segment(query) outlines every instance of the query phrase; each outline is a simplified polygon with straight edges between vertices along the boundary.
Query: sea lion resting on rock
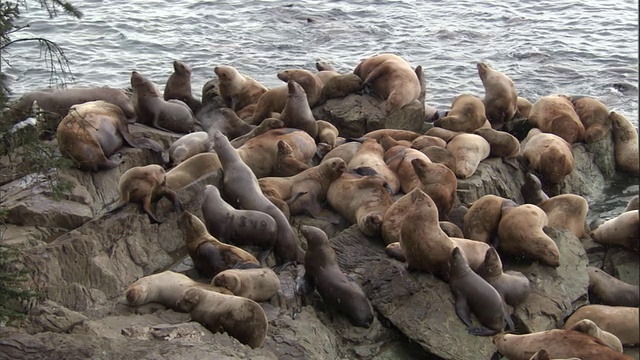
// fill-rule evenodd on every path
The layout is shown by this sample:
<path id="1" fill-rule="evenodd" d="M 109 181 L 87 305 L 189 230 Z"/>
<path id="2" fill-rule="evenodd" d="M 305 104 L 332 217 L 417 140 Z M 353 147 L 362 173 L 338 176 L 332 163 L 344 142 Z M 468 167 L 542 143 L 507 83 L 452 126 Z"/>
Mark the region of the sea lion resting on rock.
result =
<path id="1" fill-rule="evenodd" d="M 252 245 L 270 248 L 274 245 L 277 232 L 277 225 L 273 217 L 261 211 L 249 210 L 240 210 L 236 209 L 223 200 L 217 187 L 210 185 L 206 185 L 204 191 L 204 197 L 202 205 L 202 212 L 206 228 L 209 233 L 221 241 L 238 245 Z"/>
<path id="2" fill-rule="evenodd" d="M 187 104 L 194 114 L 198 112 L 202 106 L 201 101 L 195 98 L 192 93 L 191 84 L 191 80 L 192 70 L 186 63 L 176 60 L 173 63 L 174 73 L 171 74 L 166 83 L 164 90 L 163 96 L 166 101 L 173 99 L 182 101 Z"/>
<path id="3" fill-rule="evenodd" d="M 465 179 L 471 177 L 475 172 L 480 162 L 488 157 L 490 153 L 490 144 L 481 136 L 474 134 L 460 133 L 452 138 L 447 144 L 446 149 L 450 151 L 456 160 L 455 173 L 458 178 Z"/>
<path id="4" fill-rule="evenodd" d="M 397 175 L 389 167 L 385 162 L 384 157 L 384 151 L 381 145 L 373 139 L 365 139 L 362 143 L 355 155 L 348 164 L 348 169 L 351 170 L 362 167 L 369 167 L 375 170 L 379 174 L 385 178 L 392 194 L 396 194 L 400 188 L 400 181 Z"/>
<path id="5" fill-rule="evenodd" d="M 308 248 L 305 258 L 305 272 L 304 276 L 306 292 L 315 288 L 321 296 L 325 304 L 348 317 L 352 325 L 369 329 L 373 321 L 373 311 L 368 299 L 360 287 L 353 282 L 349 281 L 339 267 L 334 250 L 331 247 L 327 235 L 321 230 L 312 226 L 303 225 L 301 229 L 303 235 L 307 240 Z"/>
<path id="6" fill-rule="evenodd" d="M 343 144 L 337 146 L 326 154 L 321 161 L 321 163 L 325 162 L 333 158 L 340 158 L 348 164 L 355 155 L 360 147 L 362 143 L 355 141 L 351 142 L 347 142 Z"/>
<path id="7" fill-rule="evenodd" d="M 330 149 L 333 149 L 336 145 L 336 140 L 339 134 L 339 131 L 334 125 L 327 121 L 321 120 L 316 120 L 317 128 L 317 143 L 325 143 L 329 145 Z"/>
<path id="8" fill-rule="evenodd" d="M 181 163 L 187 159 L 197 154 L 211 151 L 212 147 L 212 142 L 207 133 L 203 131 L 198 131 L 183 136 L 172 143 L 169 149 L 169 154 L 171 161 L 173 167 Z"/>
<path id="9" fill-rule="evenodd" d="M 246 75 L 242 75 L 233 66 L 218 66 L 214 67 L 214 73 L 218 76 L 219 82 L 218 89 L 227 107 L 235 111 L 239 111 L 249 105 L 256 103 L 263 94 L 267 92 L 267 88 L 254 79 Z"/>
<path id="10" fill-rule="evenodd" d="M 244 135 L 234 138 L 230 142 L 234 148 L 238 148 L 245 144 L 249 140 L 253 138 L 263 134 L 270 130 L 276 129 L 284 127 L 284 123 L 281 120 L 273 118 L 267 118 L 261 122 L 258 126 L 254 127 L 251 131 Z"/>
<path id="11" fill-rule="evenodd" d="M 318 128 L 307 99 L 307 96 L 302 86 L 292 79 L 287 82 L 288 94 L 284 109 L 282 111 L 280 118 L 286 127 L 299 129 L 307 132 L 314 140 L 318 133 Z"/>
<path id="12" fill-rule="evenodd" d="M 413 167 L 412 162 L 414 159 L 419 158 L 428 163 L 432 162 L 426 155 L 418 150 L 401 145 L 397 145 L 385 151 L 384 156 L 384 160 L 388 167 L 390 169 L 396 174 L 400 182 L 400 188 L 404 194 L 409 192 L 420 185 L 420 181 Z"/>
<path id="13" fill-rule="evenodd" d="M 257 268 L 253 269 L 231 269 L 225 270 L 217 274 L 212 280 L 212 285 L 230 290 L 234 295 L 250 299 L 257 302 L 266 301 L 275 296 L 280 288 L 280 280 L 273 270 L 266 268 Z"/>
<path id="14" fill-rule="evenodd" d="M 163 149 L 160 144 L 150 139 L 135 137 L 129 133 L 124 114 L 118 106 L 104 101 L 93 101 L 72 106 L 70 112 L 60 123 L 56 132 L 59 147 L 62 154 L 74 160 L 80 169 L 96 171 L 101 168 L 106 169 L 114 168 L 122 162 L 121 157 L 115 161 L 107 158 L 116 152 L 125 142 L 132 147 L 149 149 L 160 153 Z"/>
<path id="15" fill-rule="evenodd" d="M 578 239 L 585 237 L 586 233 L 586 218 L 588 210 L 588 202 L 581 196 L 573 194 L 559 194 L 536 205 L 547 213 L 549 227 L 562 228 L 570 230 Z"/>
<path id="16" fill-rule="evenodd" d="M 516 271 L 511 271 L 503 272 L 503 267 L 499 256 L 495 248 L 491 247 L 486 252 L 483 264 L 478 268 L 477 273 L 496 289 L 506 304 L 514 306 L 524 302 L 530 294 L 532 288 L 529 279 L 521 273 Z"/>
<path id="17" fill-rule="evenodd" d="M 640 341 L 640 320 L 638 307 L 609 306 L 603 305 L 584 305 L 577 310 L 565 321 L 564 330 L 572 327 L 581 320 L 588 319 L 596 323 L 599 328 L 616 336 L 620 340 L 622 344 L 632 346 L 637 345 Z"/>
<path id="18" fill-rule="evenodd" d="M 451 109 L 448 115 L 433 122 L 435 126 L 458 132 L 471 132 L 483 126 L 487 119 L 485 112 L 485 107 L 482 100 L 471 94 L 463 94 L 456 97 L 451 105 Z"/>
<path id="19" fill-rule="evenodd" d="M 153 213 L 151 209 L 152 201 L 158 197 L 163 196 L 173 202 L 176 211 L 182 211 L 182 207 L 177 194 L 167 186 L 165 170 L 160 165 L 153 164 L 145 166 L 133 167 L 121 175 L 119 182 L 119 189 L 120 197 L 119 202 L 106 212 L 111 212 L 123 207 L 130 202 L 141 202 L 144 210 L 151 219 L 157 223 L 163 223 Z"/>
<path id="20" fill-rule="evenodd" d="M 128 304 L 134 306 L 140 306 L 149 303 L 159 303 L 171 309 L 176 309 L 176 304 L 186 290 L 193 287 L 201 288 L 226 294 L 232 295 L 231 291 L 226 289 L 208 284 L 196 282 L 184 274 L 168 271 L 159 273 L 143 277 L 131 284 L 126 290 L 125 295 Z"/>
<path id="21" fill-rule="evenodd" d="M 610 130 L 612 121 L 609 115 L 609 111 L 605 105 L 596 99 L 588 97 L 583 97 L 573 102 L 574 108 L 585 129 L 585 134 L 584 139 L 585 143 L 591 143 L 599 140 L 605 137 Z"/>
<path id="22" fill-rule="evenodd" d="M 512 201 L 495 195 L 487 194 L 474 202 L 464 216 L 464 237 L 470 239 L 480 241 L 486 243 L 494 243 L 494 237 L 497 233 L 499 223 L 502 216 L 502 209 L 505 202 L 515 205 Z"/>
<path id="23" fill-rule="evenodd" d="M 623 351 L 623 346 L 620 340 L 614 335 L 608 332 L 601 329 L 592 321 L 588 319 L 584 319 L 579 321 L 569 328 L 567 330 L 573 330 L 588 334 L 600 339 L 614 349 L 622 353 Z"/>
<path id="24" fill-rule="evenodd" d="M 571 144 L 584 140 L 585 129 L 576 112 L 570 97 L 563 95 L 551 95 L 542 97 L 535 102 L 530 112 L 529 119 L 532 125 L 540 129 L 542 132 L 555 134 Z"/>
<path id="25" fill-rule="evenodd" d="M 414 158 L 411 163 L 420 183 L 418 187 L 431 197 L 431 198 L 436 205 L 438 210 L 438 218 L 443 221 L 448 220 L 454 204 L 456 200 L 457 181 L 456 176 L 453 172 L 443 164 L 427 162 L 420 158 Z"/>
<path id="26" fill-rule="evenodd" d="M 619 245 L 633 251 L 640 251 L 640 217 L 638 209 L 623 213 L 615 218 L 606 221 L 591 232 L 591 237 L 598 243 L 609 245 Z"/>
<path id="27" fill-rule="evenodd" d="M 508 158 L 513 158 L 519 155 L 520 151 L 520 143 L 516 137 L 506 132 L 495 130 L 491 128 L 481 128 L 474 130 L 474 134 L 482 136 L 490 145 L 490 155 L 495 157 Z"/>
<path id="28" fill-rule="evenodd" d="M 153 83 L 138 72 L 133 71 L 131 75 L 131 84 L 133 91 L 132 102 L 138 122 L 148 124 L 161 130 L 179 133 L 189 133 L 195 130 L 195 126 L 201 126 L 195 117 L 191 109 L 182 101 L 173 99 L 166 101 L 161 97 L 159 91 Z"/>
<path id="29" fill-rule="evenodd" d="M 196 181 L 201 178 L 211 174 L 215 171 L 222 169 L 218 156 L 215 152 L 205 152 L 203 153 L 197 154 L 187 159 L 166 173 L 167 184 L 171 189 L 176 190 L 180 189 Z"/>
<path id="30" fill-rule="evenodd" d="M 523 156 L 528 162 L 531 169 L 541 174 L 544 180 L 552 184 L 558 184 L 564 181 L 565 176 L 569 174 L 573 171 L 575 161 L 570 144 L 560 137 L 554 134 L 544 133 L 537 129 L 532 129 L 527 136 L 525 145 L 522 148 Z"/>
<path id="31" fill-rule="evenodd" d="M 267 316 L 261 306 L 254 301 L 243 297 L 222 294 L 198 288 L 190 288 L 181 296 L 176 305 L 179 310 L 189 312 L 192 319 L 203 324 L 210 330 L 214 332 L 224 331 L 241 342 L 253 348 L 262 347 L 268 328 Z"/>
<path id="32" fill-rule="evenodd" d="M 235 268 L 251 268 L 260 267 L 258 260 L 251 254 L 238 247 L 222 243 L 208 233 L 205 224 L 194 215 L 185 210 L 178 220 L 178 225 L 183 231 L 188 252 L 193 261 L 195 269 L 204 276 L 212 277 L 224 270 Z"/>
<path id="33" fill-rule="evenodd" d="M 306 95 L 304 100 L 307 101 L 308 107 L 313 107 L 320 103 L 323 85 L 323 81 L 315 74 L 307 70 L 301 69 L 291 69 L 282 71 L 277 74 L 277 77 L 288 84 L 289 88 L 289 94 L 291 97 L 291 87 L 289 84 L 292 80 L 299 85 Z"/>
<path id="34" fill-rule="evenodd" d="M 620 114 L 612 111 L 609 116 L 612 122 L 613 128 L 614 149 L 616 169 L 627 173 L 636 175 L 640 174 L 640 165 L 638 131 L 637 130 L 630 121 Z"/>
<path id="35" fill-rule="evenodd" d="M 477 63 L 477 69 L 485 90 L 485 96 L 483 100 L 486 113 L 486 117 L 489 121 L 493 129 L 500 129 L 504 123 L 511 120 L 517 112 L 518 96 L 513 81 L 506 75 L 498 71 L 493 69 L 486 63 Z"/>

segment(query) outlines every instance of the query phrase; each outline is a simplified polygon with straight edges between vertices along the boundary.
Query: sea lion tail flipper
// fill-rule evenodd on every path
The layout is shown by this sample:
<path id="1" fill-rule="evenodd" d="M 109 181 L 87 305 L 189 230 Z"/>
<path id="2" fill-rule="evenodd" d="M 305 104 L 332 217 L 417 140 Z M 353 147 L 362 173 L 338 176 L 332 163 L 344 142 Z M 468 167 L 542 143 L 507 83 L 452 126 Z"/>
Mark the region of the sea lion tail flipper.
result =
<path id="1" fill-rule="evenodd" d="M 183 212 L 183 207 L 181 202 L 176 192 L 166 186 L 163 186 L 160 191 L 159 194 L 160 194 L 165 197 L 172 202 L 174 207 L 174 211 L 181 213 Z"/>
<path id="2" fill-rule="evenodd" d="M 160 152 L 164 150 L 162 146 L 157 142 L 151 139 L 143 137 L 135 137 L 130 133 L 128 129 L 128 125 L 123 121 L 118 121 L 116 126 L 118 131 L 128 145 L 137 148 L 143 148 L 151 150 L 156 152 Z"/>
<path id="3" fill-rule="evenodd" d="M 261 268 L 263 267 L 259 264 L 253 263 L 254 262 L 250 262 L 246 261 L 248 262 L 243 262 L 237 263 L 231 268 L 234 269 L 254 269 Z"/>
<path id="4" fill-rule="evenodd" d="M 380 174 L 374 169 L 374 168 L 366 166 L 362 166 L 354 169 L 352 170 L 357 174 L 363 176 L 375 176 Z"/>
<path id="5" fill-rule="evenodd" d="M 290 206 L 293 203 L 299 199 L 306 194 L 308 194 L 308 192 L 306 191 L 299 191 L 290 198 L 286 200 L 286 204 Z"/>
<path id="6" fill-rule="evenodd" d="M 470 308 L 466 298 L 463 296 L 456 296 L 455 301 L 455 311 L 460 320 L 470 329 L 473 325 L 470 314 Z"/>
<path id="7" fill-rule="evenodd" d="M 107 207 L 105 210 L 105 214 L 113 212 L 127 205 L 129 201 L 129 197 L 127 193 L 126 195 L 126 199 L 121 198 L 119 201 L 119 202 Z"/>
<path id="8" fill-rule="evenodd" d="M 274 267 L 273 270 L 276 274 L 278 274 L 289 266 L 294 264 L 296 262 L 292 261 L 288 261 L 280 265 Z"/>
<path id="9" fill-rule="evenodd" d="M 494 335 L 498 333 L 499 332 L 482 326 L 472 326 L 467 328 L 468 332 L 473 335 L 480 336 L 490 336 Z"/>
<path id="10" fill-rule="evenodd" d="M 504 311 L 505 321 L 507 325 L 507 329 L 513 331 L 515 330 L 515 325 L 509 313 L 505 302 L 504 305 Z"/>
<path id="11" fill-rule="evenodd" d="M 337 214 L 327 210 L 323 209 L 315 203 L 307 208 L 307 210 L 311 216 L 317 219 L 326 221 L 332 224 L 339 224 L 341 220 L 341 216 Z"/>
<path id="12" fill-rule="evenodd" d="M 163 222 L 155 216 L 151 209 L 151 195 L 149 195 L 143 199 L 143 209 L 148 216 L 149 216 L 152 221 L 159 224 Z"/>

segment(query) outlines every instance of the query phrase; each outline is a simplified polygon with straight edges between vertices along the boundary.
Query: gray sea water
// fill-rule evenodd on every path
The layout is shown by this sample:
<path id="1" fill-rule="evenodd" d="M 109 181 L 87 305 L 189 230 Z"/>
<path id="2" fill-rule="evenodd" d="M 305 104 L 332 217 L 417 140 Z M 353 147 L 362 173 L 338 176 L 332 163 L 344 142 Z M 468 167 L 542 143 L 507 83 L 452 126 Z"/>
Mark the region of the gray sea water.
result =
<path id="1" fill-rule="evenodd" d="M 440 0 L 329 1 L 307 0 L 288 2 L 273 0 L 242 1 L 238 0 L 209 1 L 195 0 L 71 0 L 85 14 L 80 20 L 64 15 L 50 18 L 46 12 L 34 5 L 23 11 L 20 23 L 29 27 L 15 34 L 14 38 L 43 36 L 58 43 L 68 57 L 73 77 L 65 79 L 70 85 L 107 85 L 127 88 L 131 71 L 136 70 L 153 80 L 162 89 L 172 70 L 172 60 L 180 59 L 193 68 L 192 86 L 197 96 L 206 81 L 215 78 L 214 65 L 231 65 L 271 87 L 281 84 L 275 73 L 288 68 L 312 68 L 318 59 L 329 61 L 341 72 L 351 72 L 362 58 L 378 53 L 389 52 L 401 55 L 414 66 L 422 65 L 427 79 L 427 104 L 447 110 L 454 97 L 464 92 L 483 96 L 484 91 L 475 64 L 483 60 L 512 78 L 520 95 L 534 102 L 538 97 L 554 93 L 594 96 L 638 125 L 638 1 L 618 0 L 550 0 L 490 1 Z M 49 72 L 36 45 L 23 42 L 9 48 L 10 68 L 3 64 L 15 94 L 56 84 L 50 82 Z M 631 196 L 638 193 L 638 179 L 623 177 L 613 180 L 600 194 L 589 199 L 593 211 L 619 213 Z"/>

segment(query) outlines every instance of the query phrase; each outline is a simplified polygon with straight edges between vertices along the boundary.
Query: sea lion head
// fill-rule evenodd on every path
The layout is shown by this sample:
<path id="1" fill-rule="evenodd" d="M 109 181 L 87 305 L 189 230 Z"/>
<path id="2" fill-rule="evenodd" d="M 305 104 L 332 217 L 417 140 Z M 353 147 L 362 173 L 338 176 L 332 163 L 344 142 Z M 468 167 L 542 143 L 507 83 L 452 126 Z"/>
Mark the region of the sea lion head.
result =
<path id="1" fill-rule="evenodd" d="M 125 297 L 129 305 L 136 306 L 142 305 L 147 303 L 148 295 L 150 290 L 148 286 L 144 284 L 133 284 L 129 286 L 125 293 Z"/>
<path id="2" fill-rule="evenodd" d="M 303 98 L 303 96 L 306 101 L 306 93 L 303 87 L 294 80 L 290 80 L 287 82 L 288 90 L 288 98 Z"/>
<path id="3" fill-rule="evenodd" d="M 176 59 L 173 63 L 174 71 L 179 74 L 191 76 L 191 69 L 187 64 L 177 60 Z"/>
<path id="4" fill-rule="evenodd" d="M 347 164 L 345 162 L 342 158 L 333 158 L 319 165 L 324 169 L 328 169 L 324 172 L 328 172 L 330 174 L 330 178 L 334 180 L 338 178 L 345 172 L 347 168 Z"/>
<path id="5" fill-rule="evenodd" d="M 303 225 L 301 228 L 301 232 L 307 241 L 308 251 L 313 248 L 317 248 L 325 244 L 328 240 L 326 233 L 320 229 L 316 227 L 307 225 Z"/>
<path id="6" fill-rule="evenodd" d="M 151 97 L 159 97 L 160 95 L 159 91 L 153 83 L 137 71 L 132 71 L 130 80 L 132 89 L 133 89 L 134 93 Z"/>
<path id="7" fill-rule="evenodd" d="M 490 247 L 486 252 L 484 261 L 481 267 L 478 272 L 478 273 L 482 272 L 481 276 L 486 277 L 491 277 L 496 276 L 502 273 L 502 264 L 499 255 L 494 247 Z"/>
<path id="8" fill-rule="evenodd" d="M 240 289 L 240 281 L 238 277 L 234 273 L 227 271 L 223 271 L 215 276 L 212 282 L 213 285 L 221 287 L 229 290 L 236 295 Z"/>
<path id="9" fill-rule="evenodd" d="M 198 304 L 202 299 L 206 295 L 205 290 L 193 287 L 188 289 L 187 289 L 176 303 L 176 309 L 185 312 L 189 312 L 198 305 Z"/>
<path id="10" fill-rule="evenodd" d="M 480 63 L 477 63 L 477 67 L 478 73 L 481 79 L 484 80 L 491 69 L 490 65 L 486 63 L 482 62 L 478 62 Z"/>
<path id="11" fill-rule="evenodd" d="M 208 233 L 205 226 L 203 222 L 194 215 L 188 211 L 184 211 L 178 218 L 178 225 L 182 230 L 185 236 L 186 241 L 196 240 L 200 235 Z"/>

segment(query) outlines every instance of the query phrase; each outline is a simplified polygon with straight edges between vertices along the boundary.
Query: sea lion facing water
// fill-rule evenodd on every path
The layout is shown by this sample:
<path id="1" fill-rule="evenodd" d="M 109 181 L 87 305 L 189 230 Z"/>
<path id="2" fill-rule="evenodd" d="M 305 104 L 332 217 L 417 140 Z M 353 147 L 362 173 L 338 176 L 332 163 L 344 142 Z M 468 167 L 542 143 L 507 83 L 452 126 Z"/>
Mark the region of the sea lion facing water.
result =
<path id="1" fill-rule="evenodd" d="M 598 243 L 609 245 L 619 245 L 633 251 L 640 251 L 640 217 L 638 209 L 625 212 L 614 218 L 606 221 L 593 230 L 591 232 L 591 237 Z"/>
<path id="2" fill-rule="evenodd" d="M 174 72 L 169 77 L 165 85 L 163 96 L 166 101 L 173 99 L 182 101 L 189 106 L 195 115 L 199 111 L 202 106 L 201 101 L 195 98 L 192 93 L 191 84 L 191 78 L 192 72 L 190 67 L 186 63 L 176 60 L 173 63 Z"/>
<path id="3" fill-rule="evenodd" d="M 219 91 L 227 107 L 235 111 L 238 111 L 251 104 L 256 103 L 263 94 L 267 92 L 267 88 L 254 79 L 246 75 L 240 74 L 237 69 L 231 66 L 217 66 L 213 69 L 219 80 Z"/>
<path id="4" fill-rule="evenodd" d="M 542 132 L 555 134 L 571 144 L 584 140 L 585 129 L 576 112 L 570 97 L 563 95 L 550 95 L 542 97 L 535 102 L 532 108 L 529 116 L 529 120 L 533 126 L 539 128 Z"/>
<path id="5" fill-rule="evenodd" d="M 434 122 L 435 126 L 444 128 L 448 130 L 459 132 L 471 132 L 483 126 L 483 125 L 487 120 L 485 113 L 485 107 L 482 100 L 471 94 L 463 94 L 456 97 L 451 105 L 451 109 L 445 117 L 439 119 Z"/>
<path id="6" fill-rule="evenodd" d="M 517 93 L 513 81 L 506 75 L 496 70 L 492 69 L 489 64 L 481 62 L 477 64 L 477 69 L 485 90 L 485 96 L 483 100 L 487 119 L 489 120 L 493 129 L 500 129 L 504 123 L 511 120 L 514 116 L 517 110 Z"/>
<path id="7" fill-rule="evenodd" d="M 626 173 L 637 175 L 640 174 L 640 165 L 638 131 L 629 120 L 620 114 L 612 111 L 609 116 L 612 122 L 613 130 L 614 150 L 616 169 Z"/>

